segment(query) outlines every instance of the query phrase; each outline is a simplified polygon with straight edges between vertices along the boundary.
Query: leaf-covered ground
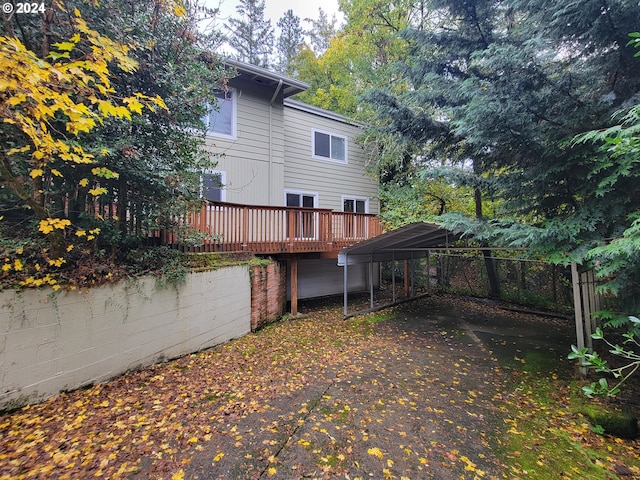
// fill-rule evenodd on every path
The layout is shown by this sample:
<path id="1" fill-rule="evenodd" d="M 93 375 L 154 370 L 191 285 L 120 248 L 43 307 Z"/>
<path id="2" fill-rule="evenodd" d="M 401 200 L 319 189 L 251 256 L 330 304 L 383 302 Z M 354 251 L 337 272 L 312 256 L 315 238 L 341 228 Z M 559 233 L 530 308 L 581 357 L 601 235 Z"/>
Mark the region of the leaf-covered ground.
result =
<path id="1" fill-rule="evenodd" d="M 41 404 L 0 416 L 0 479 L 106 478 L 223 479 L 283 478 L 413 479 L 538 478 L 640 478 L 640 443 L 595 434 L 571 405 L 575 394 L 574 369 L 565 359 L 572 332 L 570 323 L 508 312 L 484 304 L 448 297 L 430 297 L 391 310 L 343 321 L 339 304 L 307 305 L 307 317 L 286 320 L 224 345 L 119 377 L 111 382 L 56 396 Z"/>

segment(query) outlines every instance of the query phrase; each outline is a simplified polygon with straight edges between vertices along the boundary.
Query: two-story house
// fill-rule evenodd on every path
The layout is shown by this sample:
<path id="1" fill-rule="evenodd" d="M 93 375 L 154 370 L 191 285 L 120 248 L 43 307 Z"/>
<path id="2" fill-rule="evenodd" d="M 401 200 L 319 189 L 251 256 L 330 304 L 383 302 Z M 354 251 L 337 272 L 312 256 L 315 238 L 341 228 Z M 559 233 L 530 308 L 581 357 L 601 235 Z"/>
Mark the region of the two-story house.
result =
<path id="1" fill-rule="evenodd" d="M 202 196 L 210 202 L 190 222 L 199 229 L 219 236 L 207 249 L 215 251 L 244 251 L 273 256 L 287 265 L 288 294 L 295 312 L 297 299 L 328 295 L 343 292 L 342 269 L 337 266 L 336 257 L 339 249 L 382 233 L 376 214 L 380 212 L 375 179 L 365 175 L 365 154 L 355 139 L 361 129 L 341 115 L 302 103 L 288 98 L 307 89 L 307 84 L 256 66 L 229 60 L 228 65 L 236 69 L 238 75 L 230 80 L 228 90 L 219 92 L 219 105 L 206 118 L 208 129 L 207 142 L 215 166 L 203 173 Z M 364 267 L 359 271 L 350 271 L 349 290 L 367 289 L 368 277 Z"/>

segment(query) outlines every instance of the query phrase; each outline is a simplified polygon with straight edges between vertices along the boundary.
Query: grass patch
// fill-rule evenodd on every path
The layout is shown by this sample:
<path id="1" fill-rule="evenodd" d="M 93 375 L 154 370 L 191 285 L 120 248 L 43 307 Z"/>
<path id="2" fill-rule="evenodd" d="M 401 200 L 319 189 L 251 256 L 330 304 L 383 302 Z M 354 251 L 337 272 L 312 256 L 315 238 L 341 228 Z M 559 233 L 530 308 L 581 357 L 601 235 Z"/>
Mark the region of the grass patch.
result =
<path id="1" fill-rule="evenodd" d="M 530 374 L 543 374 L 554 371 L 557 366 L 557 359 L 547 352 L 531 350 L 524 355 L 523 371 Z"/>
<path id="2" fill-rule="evenodd" d="M 398 315 L 393 311 L 387 311 L 383 312 L 378 312 L 361 315 L 348 320 L 350 329 L 366 335 L 373 333 L 373 327 L 379 323 L 383 322 L 383 321 L 395 318 Z"/>
<path id="3" fill-rule="evenodd" d="M 584 396 L 576 382 L 559 379 L 546 358 L 537 354 L 526 356 L 527 360 L 518 371 L 513 372 L 514 379 L 507 388 L 508 392 L 502 399 L 506 400 L 501 408 L 506 417 L 505 426 L 495 440 L 496 452 L 514 477 L 542 478 L 567 478 L 605 480 L 622 478 L 618 472 L 631 471 L 635 475 L 640 474 L 640 458 L 630 454 L 624 441 L 615 437 L 598 435 L 593 429 L 587 417 L 583 413 L 591 401 Z"/>

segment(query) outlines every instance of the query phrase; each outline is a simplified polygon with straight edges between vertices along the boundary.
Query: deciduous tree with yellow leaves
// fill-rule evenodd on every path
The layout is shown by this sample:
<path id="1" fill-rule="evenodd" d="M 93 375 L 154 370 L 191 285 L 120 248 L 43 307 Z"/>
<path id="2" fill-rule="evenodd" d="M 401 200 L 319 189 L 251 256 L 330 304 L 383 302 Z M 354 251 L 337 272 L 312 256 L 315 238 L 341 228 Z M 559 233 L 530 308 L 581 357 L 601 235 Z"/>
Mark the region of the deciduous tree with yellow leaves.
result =
<path id="1" fill-rule="evenodd" d="M 40 285 L 51 268 L 63 266 L 74 250 L 95 251 L 101 232 L 111 232 L 99 247 L 116 247 L 126 239 L 129 226 L 119 219 L 130 216 L 128 209 L 144 210 L 148 220 L 160 218 L 162 208 L 176 199 L 193 198 L 195 187 L 187 182 L 198 164 L 208 161 L 197 133 L 205 104 L 214 98 L 214 90 L 222 75 L 218 60 L 207 54 L 206 43 L 196 35 L 195 10 L 188 12 L 180 1 L 148 0 L 126 9 L 120 0 L 109 0 L 102 3 L 54 3 L 41 15 L 4 17 L 0 39 L 0 233 L 3 276 L 15 275 L 22 285 Z M 120 28 L 105 22 L 107 10 L 129 11 L 118 18 Z M 25 237 L 36 242 L 40 236 L 47 240 L 34 255 L 32 246 L 26 247 Z M 191 82 L 185 82 L 184 71 L 189 73 Z"/>
<path id="2" fill-rule="evenodd" d="M 52 212 L 44 183 L 47 178 L 64 176 L 55 166 L 62 162 L 74 164 L 92 164 L 96 162 L 95 154 L 85 148 L 77 139 L 80 132 L 89 132 L 110 116 L 131 119 L 131 113 L 140 114 L 143 108 L 166 108 L 162 99 L 158 95 L 154 98 L 138 93 L 123 99 L 114 98 L 108 64 L 114 62 L 122 72 L 133 72 L 137 63 L 127 55 L 129 49 L 91 30 L 76 8 L 73 21 L 77 31 L 69 40 L 53 43 L 53 48 L 45 58 L 40 58 L 16 37 L 0 37 L 0 115 L 13 139 L 0 150 L 0 169 L 2 186 L 10 189 L 39 220 L 39 230 L 45 234 L 51 234 L 53 247 L 57 252 L 63 243 L 61 231 L 71 226 L 71 221 L 58 217 L 62 212 Z M 92 174 L 97 177 L 117 177 L 118 173 L 106 168 L 92 168 Z M 88 192 L 95 197 L 105 193 L 105 188 L 94 188 Z M 89 179 L 84 179 L 81 184 L 88 185 Z"/>

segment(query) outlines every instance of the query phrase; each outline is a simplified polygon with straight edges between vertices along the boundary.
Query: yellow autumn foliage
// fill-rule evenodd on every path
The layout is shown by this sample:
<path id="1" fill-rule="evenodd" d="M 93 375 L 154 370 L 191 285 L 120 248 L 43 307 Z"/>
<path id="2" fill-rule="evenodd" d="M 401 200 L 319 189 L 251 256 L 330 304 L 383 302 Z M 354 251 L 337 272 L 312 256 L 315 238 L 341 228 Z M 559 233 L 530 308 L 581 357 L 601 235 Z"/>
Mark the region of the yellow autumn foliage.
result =
<path id="1" fill-rule="evenodd" d="M 137 68 L 137 62 L 129 56 L 130 46 L 111 39 L 93 30 L 76 10 L 64 13 L 74 31 L 69 38 L 53 43 L 43 59 L 14 36 L 0 36 L 0 120 L 11 133 L 17 144 L 0 153 L 0 186 L 8 188 L 32 211 L 39 223 L 38 230 L 48 238 L 55 256 L 72 250 L 66 246 L 67 231 L 75 228 L 67 218 L 55 218 L 49 213 L 47 203 L 42 200 L 42 184 L 49 178 L 65 178 L 60 163 L 91 164 L 97 162 L 94 153 L 82 145 L 77 136 L 89 132 L 110 117 L 131 120 L 133 115 L 141 115 L 144 109 L 167 109 L 164 101 L 158 96 L 153 97 L 134 92 L 127 98 L 118 98 L 110 82 L 115 70 L 129 74 Z M 104 195 L 108 191 L 97 183 L 98 178 L 118 178 L 118 173 L 104 167 L 95 167 L 92 171 L 93 178 L 83 178 L 77 183 L 94 196 Z M 39 271 L 18 259 L 14 262 L 4 261 L 2 272 L 19 271 L 36 275 Z M 49 278 L 27 278 L 22 284 L 26 286 L 52 284 Z M 180 11 L 181 0 L 168 0 L 172 9 Z M 53 266 L 60 266 L 65 260 L 61 257 L 48 262 Z M 91 241 L 99 232 L 98 228 L 85 237 Z M 63 8 L 54 2 L 52 9 Z"/>
<path id="2" fill-rule="evenodd" d="M 378 448 L 376 447 L 372 447 L 367 450 L 368 455 L 372 455 L 382 459 L 384 456 L 383 452 Z"/>

